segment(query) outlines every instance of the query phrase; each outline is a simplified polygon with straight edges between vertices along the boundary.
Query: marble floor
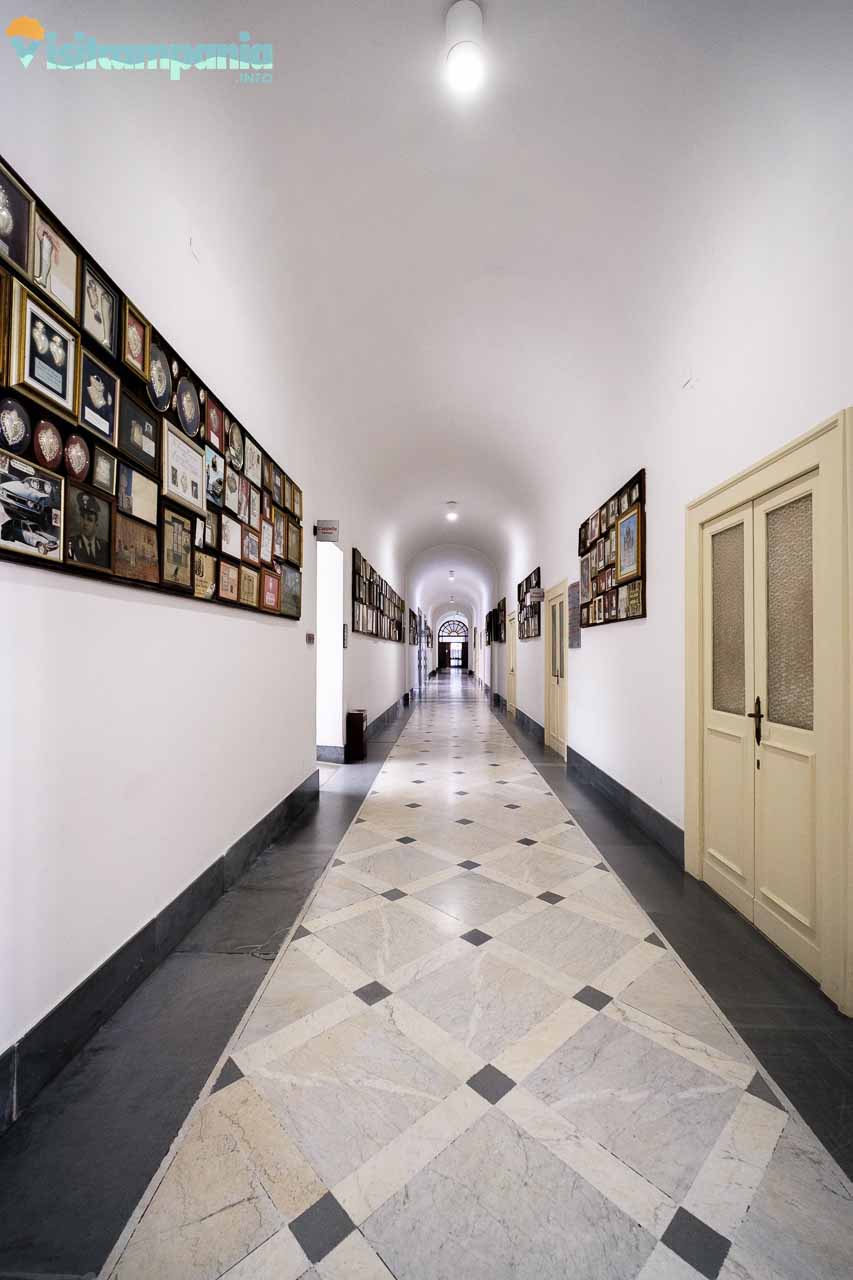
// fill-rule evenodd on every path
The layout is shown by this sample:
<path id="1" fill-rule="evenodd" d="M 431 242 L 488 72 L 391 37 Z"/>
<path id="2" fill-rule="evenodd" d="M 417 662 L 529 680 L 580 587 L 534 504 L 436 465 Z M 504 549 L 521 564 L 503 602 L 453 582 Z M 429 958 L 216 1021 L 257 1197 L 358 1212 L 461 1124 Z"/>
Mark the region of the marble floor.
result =
<path id="1" fill-rule="evenodd" d="M 646 916 L 528 759 L 466 682 L 457 681 L 418 705 L 339 847 L 333 863 L 231 1042 L 215 1085 L 203 1094 L 103 1272 L 116 1280 L 381 1280 L 605 1279 L 848 1280 L 853 1271 L 853 1193 L 849 1182 Z"/>

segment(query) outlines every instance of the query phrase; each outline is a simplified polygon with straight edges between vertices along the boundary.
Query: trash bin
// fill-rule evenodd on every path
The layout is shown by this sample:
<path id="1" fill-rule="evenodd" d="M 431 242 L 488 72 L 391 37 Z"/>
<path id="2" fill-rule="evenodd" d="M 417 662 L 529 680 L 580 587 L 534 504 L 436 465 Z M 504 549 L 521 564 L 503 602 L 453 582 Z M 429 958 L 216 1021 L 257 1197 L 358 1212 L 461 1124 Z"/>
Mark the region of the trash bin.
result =
<path id="1" fill-rule="evenodd" d="M 346 721 L 345 763 L 351 763 L 365 760 L 366 752 L 367 715 L 366 709 L 359 709 L 347 712 Z"/>

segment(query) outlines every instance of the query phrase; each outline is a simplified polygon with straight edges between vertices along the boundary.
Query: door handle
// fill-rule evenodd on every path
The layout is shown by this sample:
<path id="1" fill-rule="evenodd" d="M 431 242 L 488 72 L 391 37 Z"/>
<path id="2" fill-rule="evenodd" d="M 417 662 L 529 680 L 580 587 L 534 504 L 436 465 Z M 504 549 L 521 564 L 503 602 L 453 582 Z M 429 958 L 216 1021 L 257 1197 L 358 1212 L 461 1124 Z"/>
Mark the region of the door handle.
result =
<path id="1" fill-rule="evenodd" d="M 756 745 L 761 745 L 761 723 L 764 717 L 761 710 L 761 704 L 760 695 L 755 698 L 755 708 L 753 713 L 748 713 L 748 718 L 752 718 L 755 722 L 755 739 Z"/>

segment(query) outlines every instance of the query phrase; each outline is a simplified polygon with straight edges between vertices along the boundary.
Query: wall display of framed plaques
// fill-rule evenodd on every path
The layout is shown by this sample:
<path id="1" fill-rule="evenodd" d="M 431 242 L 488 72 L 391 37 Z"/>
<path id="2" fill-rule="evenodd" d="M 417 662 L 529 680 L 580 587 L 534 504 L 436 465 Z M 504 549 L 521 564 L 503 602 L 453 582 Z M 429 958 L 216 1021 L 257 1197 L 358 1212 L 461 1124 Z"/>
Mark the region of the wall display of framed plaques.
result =
<path id="1" fill-rule="evenodd" d="M 111 501 L 70 483 L 67 492 L 65 531 L 65 555 L 68 562 L 91 570 L 108 573 L 112 571 L 112 520 L 113 510 Z"/>
<path id="2" fill-rule="evenodd" d="M 194 568 L 193 593 L 196 598 L 209 601 L 214 599 L 216 593 L 217 579 L 217 562 L 214 556 L 196 550 L 194 554 Z"/>
<path id="3" fill-rule="evenodd" d="M 263 568 L 261 572 L 261 586 L 260 606 L 263 611 L 279 614 L 280 608 L 281 580 L 279 574 L 273 570 Z"/>
<path id="4" fill-rule="evenodd" d="M 242 527 L 239 522 L 223 512 L 221 523 L 221 550 L 223 554 L 230 556 L 239 561 L 241 557 Z"/>
<path id="5" fill-rule="evenodd" d="M 417 616 L 414 611 L 409 609 L 409 644 L 415 647 L 418 643 L 418 621 Z"/>
<path id="6" fill-rule="evenodd" d="M 224 601 L 236 604 L 239 600 L 239 567 L 226 561 L 221 561 L 219 565 L 219 598 Z"/>
<path id="7" fill-rule="evenodd" d="M 136 372 L 145 383 L 148 379 L 149 370 L 151 331 L 148 323 L 137 309 L 125 297 L 124 308 L 124 320 L 122 358 L 127 365 Z"/>
<path id="8" fill-rule="evenodd" d="M 248 526 L 242 525 L 241 548 L 241 559 L 247 563 L 256 566 L 260 566 L 260 542 L 258 534 Z"/>
<path id="9" fill-rule="evenodd" d="M 640 470 L 578 528 L 578 552 L 580 559 L 581 626 L 585 627 L 646 617 L 645 559 L 645 470 Z"/>
<path id="10" fill-rule="evenodd" d="M 81 303 L 82 308 L 81 325 L 84 332 L 88 335 L 114 358 L 118 357 L 119 299 L 118 292 L 107 283 L 88 260 L 83 267 L 82 274 Z"/>
<path id="11" fill-rule="evenodd" d="M 144 469 L 156 474 L 159 468 L 160 450 L 160 431 L 157 421 L 141 403 L 129 395 L 126 389 L 120 400 L 117 446 L 129 459 Z"/>
<path id="12" fill-rule="evenodd" d="M 295 520 L 289 518 L 287 522 L 287 553 L 286 557 L 289 562 L 301 568 L 303 557 L 303 531 L 301 526 L 297 524 Z"/>
<path id="13" fill-rule="evenodd" d="M 239 602 L 248 607 L 257 608 L 259 601 L 259 584 L 260 576 L 257 571 L 242 565 L 239 572 Z"/>
<path id="14" fill-rule="evenodd" d="M 13 177 L 9 171 L 0 163 L 0 254 L 12 262 L 27 276 L 30 271 L 30 251 L 35 203 L 33 199 Z"/>
<path id="15" fill-rule="evenodd" d="M 527 596 L 530 591 L 541 589 L 541 568 L 537 567 L 523 582 L 519 583 L 517 588 L 518 600 L 517 618 L 519 639 L 525 640 L 538 638 L 541 634 L 541 603 L 537 602 L 527 603 Z"/>
<path id="16" fill-rule="evenodd" d="M 205 488 L 207 504 L 221 508 L 223 504 L 225 479 L 225 467 L 224 458 L 209 445 L 204 447 L 205 463 Z"/>
<path id="17" fill-rule="evenodd" d="M 120 381 L 98 360 L 89 352 L 83 348 L 81 355 L 80 393 L 78 418 L 80 425 L 85 426 L 114 446 L 116 438 Z"/>
<path id="18" fill-rule="evenodd" d="M 116 496 L 117 459 L 115 455 L 108 452 L 99 446 L 95 446 L 92 466 L 91 483 L 94 487 L 111 496 Z"/>
<path id="19" fill-rule="evenodd" d="M 280 611 L 284 616 L 297 619 L 301 617 L 302 593 L 302 574 L 300 570 L 286 564 L 281 564 L 281 582 Z"/>
<path id="20" fill-rule="evenodd" d="M 158 513 L 158 487 L 152 479 L 121 461 L 118 468 L 118 486 L 117 505 L 120 512 L 152 525 L 156 526 Z"/>
<path id="21" fill-rule="evenodd" d="M 353 633 L 360 633 L 405 644 L 405 605 L 402 599 L 365 559 L 358 550 L 354 548 L 352 573 Z M 288 542 L 293 521 L 288 519 Z"/>
<path id="22" fill-rule="evenodd" d="M 41 209 L 36 208 L 34 216 L 32 280 L 48 296 L 54 306 L 58 307 L 76 321 L 78 314 L 80 267 L 80 257 L 65 237 L 60 234 L 43 215 Z"/>
<path id="23" fill-rule="evenodd" d="M 15 279 L 12 286 L 9 384 L 25 390 L 30 396 L 76 422 L 77 383 L 79 368 L 80 346 L 78 337 L 68 324 Z"/>
<path id="24" fill-rule="evenodd" d="M 160 413 L 166 412 L 170 407 L 172 399 L 173 387 L 172 373 L 168 357 L 159 344 L 152 341 L 150 346 L 149 369 L 149 374 L 147 382 L 147 390 L 150 403 Z"/>
<path id="25" fill-rule="evenodd" d="M 116 511 L 113 523 L 113 575 L 124 579 L 155 586 L 160 580 L 160 567 L 157 532 L 155 528 L 123 515 L 120 511 Z"/>
<path id="26" fill-rule="evenodd" d="M 64 516 L 64 480 L 54 474 L 12 454 L 0 452 L 0 549 L 55 562 L 61 562 L 63 557 Z"/>
<path id="27" fill-rule="evenodd" d="M 192 571 L 193 527 L 191 518 L 168 507 L 162 509 L 161 528 L 162 554 L 162 573 L 163 581 L 174 587 L 188 590 L 192 590 Z"/>
<path id="28" fill-rule="evenodd" d="M 264 610 L 272 616 L 301 617 L 303 539 L 301 490 L 288 478 L 289 516 L 284 511 L 285 471 L 257 438 L 242 426 L 109 275 L 17 175 L 0 161 L 0 489 L 0 559 L 20 558 L 71 574 L 99 572 L 139 587 L 181 591 L 205 601 Z M 267 570 L 240 578 L 239 563 L 244 552 L 251 558 L 242 567 Z"/>
<path id="29" fill-rule="evenodd" d="M 206 510 L 205 489 L 205 454 L 203 448 L 187 438 L 167 419 L 163 419 L 162 454 L 162 496 L 203 514 Z"/>

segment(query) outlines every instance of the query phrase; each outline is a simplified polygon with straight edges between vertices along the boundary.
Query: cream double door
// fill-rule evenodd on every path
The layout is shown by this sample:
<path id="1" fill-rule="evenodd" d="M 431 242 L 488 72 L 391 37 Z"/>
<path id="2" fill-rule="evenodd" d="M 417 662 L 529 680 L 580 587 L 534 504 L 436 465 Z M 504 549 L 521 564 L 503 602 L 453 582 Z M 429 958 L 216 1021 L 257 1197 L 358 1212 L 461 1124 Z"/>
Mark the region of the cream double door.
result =
<path id="1" fill-rule="evenodd" d="M 703 879 L 810 974 L 820 977 L 821 947 L 818 924 L 818 816 L 816 800 L 820 772 L 829 763 L 820 756 L 815 725 L 815 650 L 824 616 L 815 599 L 815 533 L 820 501 L 820 476 L 816 470 L 703 525 Z"/>
<path id="2" fill-rule="evenodd" d="M 566 675 L 567 629 L 567 580 L 546 592 L 545 611 L 546 632 L 545 711 L 545 744 L 566 759 L 567 753 L 567 723 L 568 709 Z"/>

